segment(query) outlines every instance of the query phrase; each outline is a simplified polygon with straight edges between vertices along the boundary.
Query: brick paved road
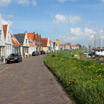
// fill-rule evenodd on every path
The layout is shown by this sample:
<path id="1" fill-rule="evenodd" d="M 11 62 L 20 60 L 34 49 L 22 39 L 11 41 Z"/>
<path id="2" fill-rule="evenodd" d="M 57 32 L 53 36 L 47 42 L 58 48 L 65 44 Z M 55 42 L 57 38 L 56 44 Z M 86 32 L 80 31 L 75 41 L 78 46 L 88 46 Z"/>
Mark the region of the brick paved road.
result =
<path id="1" fill-rule="evenodd" d="M 43 62 L 44 56 L 35 56 L 37 57 L 32 57 L 26 58 L 22 61 L 24 62 L 9 64 L 5 65 L 0 71 L 0 104 L 72 104 L 71 100 L 68 98 L 66 94 L 58 83 L 54 77 L 48 70 L 44 65 Z"/>

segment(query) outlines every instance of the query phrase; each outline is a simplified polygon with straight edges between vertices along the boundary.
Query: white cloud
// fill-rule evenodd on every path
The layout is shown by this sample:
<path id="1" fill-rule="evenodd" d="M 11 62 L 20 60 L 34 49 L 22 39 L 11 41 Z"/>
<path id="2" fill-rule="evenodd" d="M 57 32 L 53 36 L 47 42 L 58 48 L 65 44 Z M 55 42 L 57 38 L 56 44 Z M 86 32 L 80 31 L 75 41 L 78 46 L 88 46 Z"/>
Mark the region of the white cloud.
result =
<path id="1" fill-rule="evenodd" d="M 6 20 L 2 18 L 2 24 L 8 24 L 8 20 L 7 22 Z"/>
<path id="2" fill-rule="evenodd" d="M 32 4 L 34 6 L 38 5 L 37 4 L 36 0 L 16 0 L 18 4 L 25 6 L 29 6 L 27 5 Z"/>
<path id="3" fill-rule="evenodd" d="M 37 4 L 36 0 L 33 0 L 32 2 L 33 6 L 36 6 Z"/>
<path id="4" fill-rule="evenodd" d="M 66 16 L 60 14 L 56 14 L 55 18 L 54 23 L 57 24 L 67 23 L 68 22 L 66 18 Z"/>
<path id="5" fill-rule="evenodd" d="M 2 18 L 2 24 L 5 25 L 5 24 L 9 24 L 10 28 L 13 24 L 13 22 L 9 21 L 8 21 Z"/>
<path id="6" fill-rule="evenodd" d="M 7 18 L 13 18 L 15 17 L 11 14 L 4 16 Z"/>
<path id="7" fill-rule="evenodd" d="M 37 4 L 36 0 L 15 0 L 17 3 L 18 4 L 25 6 L 29 6 L 27 5 L 32 4 L 34 6 L 38 5 Z M 9 5 L 13 0 L 0 0 L 0 7 L 5 7 Z"/>
<path id="8" fill-rule="evenodd" d="M 97 33 L 93 30 L 88 28 L 85 28 L 85 35 L 93 35 Z"/>
<path id="9" fill-rule="evenodd" d="M 8 6 L 11 2 L 11 0 L 0 0 L 0 7 L 4 7 Z"/>
<path id="10" fill-rule="evenodd" d="M 104 3 L 104 0 L 101 1 Z"/>
<path id="11" fill-rule="evenodd" d="M 69 16 L 66 15 L 56 14 L 55 19 L 52 21 L 56 24 L 76 24 L 81 22 L 81 17 L 79 16 L 73 16 L 69 15 Z"/>
<path id="12" fill-rule="evenodd" d="M 70 30 L 71 34 L 80 35 L 84 34 L 83 33 L 81 29 L 82 28 L 71 28 Z"/>
<path id="13" fill-rule="evenodd" d="M 75 0 L 56 0 L 59 1 L 61 3 L 63 3 L 67 1 L 77 1 Z"/>
<path id="14" fill-rule="evenodd" d="M 18 4 L 20 4 L 24 6 L 26 6 L 30 4 L 30 1 L 28 0 L 16 0 Z"/>
<path id="15" fill-rule="evenodd" d="M 63 3 L 67 1 L 69 0 L 57 0 L 61 3 Z"/>
<path id="16" fill-rule="evenodd" d="M 76 28 L 70 28 L 70 29 L 66 34 L 60 35 L 58 37 L 59 40 L 61 40 L 61 42 L 66 42 L 64 43 L 69 42 L 75 42 L 76 41 L 80 43 L 81 41 L 80 40 L 86 41 L 84 40 L 88 41 L 89 39 L 93 39 L 93 38 L 96 33 L 94 30 L 87 28 L 82 29 L 79 27 Z"/>
<path id="17" fill-rule="evenodd" d="M 69 20 L 71 24 L 75 24 L 81 22 L 81 17 L 79 16 L 71 16 L 70 15 Z"/>

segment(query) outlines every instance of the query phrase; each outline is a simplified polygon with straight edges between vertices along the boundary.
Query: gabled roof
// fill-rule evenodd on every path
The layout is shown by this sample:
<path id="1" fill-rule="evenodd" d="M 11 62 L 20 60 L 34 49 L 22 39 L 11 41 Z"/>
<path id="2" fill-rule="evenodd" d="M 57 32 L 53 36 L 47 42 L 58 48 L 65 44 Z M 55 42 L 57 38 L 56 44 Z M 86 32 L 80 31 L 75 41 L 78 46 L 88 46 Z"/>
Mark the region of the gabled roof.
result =
<path id="1" fill-rule="evenodd" d="M 77 45 L 72 45 L 72 47 L 80 47 Z"/>
<path id="2" fill-rule="evenodd" d="M 20 44 L 21 45 L 23 45 L 24 40 L 25 36 L 25 33 L 21 33 L 17 34 L 14 34 L 14 36 L 18 41 Z"/>
<path id="3" fill-rule="evenodd" d="M 28 39 L 32 41 L 34 41 L 34 33 L 27 33 Z"/>
<path id="4" fill-rule="evenodd" d="M 60 47 L 64 48 L 64 44 L 60 44 Z"/>
<path id="5" fill-rule="evenodd" d="M 48 38 L 43 38 L 41 39 L 42 41 L 42 45 L 43 47 L 47 47 L 48 42 Z"/>
<path id="6" fill-rule="evenodd" d="M 5 40 L 6 38 L 6 37 L 8 25 L 3 25 L 3 29 Z"/>
<path id="7" fill-rule="evenodd" d="M 52 41 L 49 41 L 49 45 L 51 48 L 51 45 Z"/>
<path id="8" fill-rule="evenodd" d="M 34 39 L 40 41 L 41 39 L 41 35 L 38 35 L 38 33 L 34 35 Z"/>
<path id="9" fill-rule="evenodd" d="M 33 44 L 28 45 L 31 47 L 35 47 L 37 45 Z"/>
<path id="10" fill-rule="evenodd" d="M 41 38 L 41 35 L 38 35 L 38 39 L 40 42 Z"/>
<path id="11" fill-rule="evenodd" d="M 13 35 L 11 32 L 11 36 L 12 44 L 16 46 L 19 46 L 20 44 L 17 40 Z"/>
<path id="12" fill-rule="evenodd" d="M 34 36 L 35 40 L 38 40 L 38 34 L 35 34 Z"/>

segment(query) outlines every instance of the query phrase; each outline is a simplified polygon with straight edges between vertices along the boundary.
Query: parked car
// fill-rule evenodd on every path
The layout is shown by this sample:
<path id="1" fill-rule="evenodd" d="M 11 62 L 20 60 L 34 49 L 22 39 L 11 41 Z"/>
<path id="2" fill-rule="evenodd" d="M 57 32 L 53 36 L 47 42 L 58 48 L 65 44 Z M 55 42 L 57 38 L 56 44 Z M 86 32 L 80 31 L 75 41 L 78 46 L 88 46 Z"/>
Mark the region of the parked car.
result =
<path id="1" fill-rule="evenodd" d="M 46 53 L 43 49 L 42 51 L 41 49 L 40 54 L 46 54 Z"/>
<path id="2" fill-rule="evenodd" d="M 22 60 L 22 56 L 20 54 L 16 53 L 12 53 L 12 55 L 11 53 L 7 59 L 6 58 L 7 63 L 14 62 L 21 62 Z"/>
<path id="3" fill-rule="evenodd" d="M 32 54 L 32 56 L 38 56 L 39 54 L 39 52 L 37 51 L 33 51 Z"/>
<path id="4" fill-rule="evenodd" d="M 89 54 L 87 55 L 91 56 L 95 55 L 95 52 L 89 52 Z"/>

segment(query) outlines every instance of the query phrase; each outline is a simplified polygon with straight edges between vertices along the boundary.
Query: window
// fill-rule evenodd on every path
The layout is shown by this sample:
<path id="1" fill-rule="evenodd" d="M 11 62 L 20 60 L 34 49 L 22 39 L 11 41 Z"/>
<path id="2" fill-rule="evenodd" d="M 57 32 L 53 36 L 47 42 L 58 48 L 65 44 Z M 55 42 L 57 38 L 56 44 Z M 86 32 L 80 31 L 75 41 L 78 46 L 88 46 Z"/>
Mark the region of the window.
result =
<path id="1" fill-rule="evenodd" d="M 0 41 L 1 39 L 2 31 L 0 29 Z"/>
<path id="2" fill-rule="evenodd" d="M 27 40 L 26 38 L 26 42 L 27 44 Z"/>

